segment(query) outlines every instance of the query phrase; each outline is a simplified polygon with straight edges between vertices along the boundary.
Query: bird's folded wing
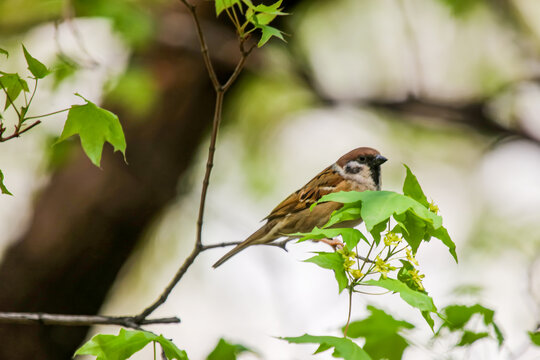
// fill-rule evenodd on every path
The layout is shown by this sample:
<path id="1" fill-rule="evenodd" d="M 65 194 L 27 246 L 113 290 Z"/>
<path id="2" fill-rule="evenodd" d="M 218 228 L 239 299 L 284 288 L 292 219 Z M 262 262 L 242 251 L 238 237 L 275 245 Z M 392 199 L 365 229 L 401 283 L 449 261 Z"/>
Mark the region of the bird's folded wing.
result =
<path id="1" fill-rule="evenodd" d="M 264 220 L 271 220 L 301 211 L 306 209 L 319 200 L 323 196 L 332 192 L 336 191 L 343 179 L 333 168 L 334 167 L 330 166 L 325 169 L 303 187 L 290 195 L 278 205 L 272 211 Z"/>

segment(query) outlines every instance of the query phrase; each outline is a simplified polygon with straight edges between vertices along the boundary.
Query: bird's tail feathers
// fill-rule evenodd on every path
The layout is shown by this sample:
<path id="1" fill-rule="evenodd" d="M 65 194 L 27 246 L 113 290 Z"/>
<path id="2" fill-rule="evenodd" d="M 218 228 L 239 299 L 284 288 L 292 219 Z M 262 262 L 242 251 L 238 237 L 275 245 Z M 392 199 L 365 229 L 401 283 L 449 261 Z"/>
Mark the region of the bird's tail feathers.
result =
<path id="1" fill-rule="evenodd" d="M 245 242 L 243 242 L 239 244 L 238 245 L 228 252 L 223 256 L 215 263 L 211 266 L 215 269 L 233 256 L 247 247 L 252 244 Z"/>
<path id="2" fill-rule="evenodd" d="M 268 243 L 281 236 L 269 236 L 276 224 L 276 221 L 269 221 L 244 241 L 239 244 L 228 252 L 215 263 L 212 267 L 216 268 L 235 255 L 239 252 L 243 250 L 247 247 L 251 245 L 264 243 Z"/>

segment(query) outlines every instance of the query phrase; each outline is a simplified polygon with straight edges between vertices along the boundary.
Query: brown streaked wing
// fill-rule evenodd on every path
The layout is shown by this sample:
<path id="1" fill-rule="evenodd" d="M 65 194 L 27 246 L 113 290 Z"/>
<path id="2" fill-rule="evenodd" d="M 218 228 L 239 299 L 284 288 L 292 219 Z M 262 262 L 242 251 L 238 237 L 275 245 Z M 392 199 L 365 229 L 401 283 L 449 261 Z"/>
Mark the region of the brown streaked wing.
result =
<path id="1" fill-rule="evenodd" d="M 272 220 L 276 218 L 283 217 L 289 214 L 303 210 L 309 207 L 323 196 L 332 192 L 338 186 L 342 179 L 332 167 L 333 166 L 329 166 L 304 186 L 300 189 L 290 195 L 276 207 L 272 211 L 264 220 Z"/>

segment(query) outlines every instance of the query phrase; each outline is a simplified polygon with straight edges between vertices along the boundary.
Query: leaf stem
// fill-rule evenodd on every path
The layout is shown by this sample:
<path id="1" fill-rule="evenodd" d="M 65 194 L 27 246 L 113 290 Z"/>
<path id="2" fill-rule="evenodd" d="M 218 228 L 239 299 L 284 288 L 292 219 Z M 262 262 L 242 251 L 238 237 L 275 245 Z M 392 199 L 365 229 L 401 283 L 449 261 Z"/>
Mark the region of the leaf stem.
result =
<path id="1" fill-rule="evenodd" d="M 38 78 L 35 78 L 35 85 L 31 96 L 27 104 L 27 108 L 28 107 L 30 106 L 32 102 L 34 97 L 37 90 L 38 80 Z M 28 119 L 27 117 L 26 119 Z"/>
<path id="2" fill-rule="evenodd" d="M 239 42 L 239 46 L 241 54 L 241 58 L 232 74 L 226 82 L 222 87 L 224 92 L 228 90 L 233 83 L 234 83 L 241 72 L 243 68 L 248 57 L 257 44 L 253 44 L 246 50 L 244 46 L 245 44 L 246 38 L 241 38 Z"/>
<path id="3" fill-rule="evenodd" d="M 229 8 L 225 8 L 225 10 L 229 18 L 234 25 L 236 29 L 238 35 L 240 36 L 240 25 L 236 16 L 233 16 L 233 14 L 235 15 L 234 11 L 234 7 L 232 7 L 230 11 Z M 231 12 L 232 10 L 232 14 Z"/>
<path id="4" fill-rule="evenodd" d="M 34 127 L 40 124 L 42 122 L 39 120 L 22 130 L 20 130 L 21 126 L 20 127 L 21 124 L 15 127 L 15 130 L 13 134 L 9 136 L 5 137 L 0 137 L 0 142 L 4 142 L 14 138 L 18 137 L 22 134 L 28 131 Z"/>
<path id="5" fill-rule="evenodd" d="M 374 245 L 374 241 L 373 241 L 370 246 L 370 248 L 366 256 L 366 259 L 369 259 L 369 257 L 373 249 Z M 367 261 L 365 259 L 360 269 L 360 271 L 362 271 L 364 267 L 365 266 Z"/>
<path id="6" fill-rule="evenodd" d="M 234 6 L 231 9 L 232 13 L 234 17 L 234 23 L 240 37 L 242 37 L 242 34 L 240 30 L 241 28 L 240 22 L 237 16 Z"/>
<path id="7" fill-rule="evenodd" d="M 67 111 L 68 111 L 72 108 L 68 108 L 60 110 L 45 114 L 41 115 L 31 116 L 29 117 L 25 117 L 24 120 L 27 120 L 39 118 L 51 116 L 53 115 Z"/>
<path id="8" fill-rule="evenodd" d="M 349 292 L 348 313 L 347 322 L 344 331 L 344 338 L 346 338 L 350 323 L 352 310 L 352 299 L 353 289 L 352 285 L 348 288 Z"/>

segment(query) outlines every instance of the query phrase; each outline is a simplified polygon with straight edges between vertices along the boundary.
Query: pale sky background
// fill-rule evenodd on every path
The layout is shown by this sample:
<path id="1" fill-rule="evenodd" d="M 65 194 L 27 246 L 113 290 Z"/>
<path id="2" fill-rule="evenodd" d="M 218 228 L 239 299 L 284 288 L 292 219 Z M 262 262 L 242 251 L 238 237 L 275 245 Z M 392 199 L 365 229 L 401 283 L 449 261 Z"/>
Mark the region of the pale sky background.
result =
<path id="1" fill-rule="evenodd" d="M 286 114 L 267 127 L 250 126 L 250 118 L 229 119 L 220 135 L 208 199 L 203 236 L 204 243 L 243 240 L 260 226 L 260 221 L 283 198 L 301 186 L 344 153 L 358 146 L 374 146 L 390 160 L 383 166 L 383 189 L 399 191 L 404 177 L 403 162 L 413 169 L 429 198 L 438 204 L 444 223 L 457 246 L 461 264 L 456 265 L 443 245 L 435 240 L 421 247 L 418 256 L 421 272 L 426 274 L 424 284 L 439 308 L 453 302 L 470 304 L 474 300 L 496 310 L 496 318 L 506 337 L 506 346 L 499 352 L 494 340 L 482 340 L 470 350 L 460 350 L 447 355 L 448 344 L 436 343 L 434 353 L 419 346 L 407 350 L 404 359 L 540 359 L 540 348 L 527 347 L 526 331 L 533 330 L 540 317 L 540 265 L 531 270 L 536 299 L 528 294 L 529 272 L 533 259 L 539 258 L 540 182 L 540 148 L 524 141 L 507 141 L 492 150 L 485 139 L 458 131 L 440 132 L 435 129 L 420 133 L 389 119 L 381 118 L 351 101 L 379 93 L 388 98 L 399 98 L 411 89 L 446 99 L 468 99 L 493 87 L 493 83 L 537 75 L 540 67 L 527 56 L 496 18 L 481 9 L 461 20 L 454 20 L 445 8 L 433 0 L 404 1 L 421 57 L 415 60 L 404 27 L 404 20 L 398 0 L 364 1 L 342 0 L 338 6 L 329 5 L 300 10 L 292 36 L 299 38 L 321 91 L 339 102 L 334 108 L 308 107 Z M 210 267 L 227 249 L 214 249 L 201 254 L 156 316 L 179 315 L 182 325 L 154 326 L 150 329 L 173 339 L 193 359 L 204 359 L 221 337 L 251 347 L 268 360 L 307 359 L 317 345 L 291 345 L 274 337 L 303 335 L 339 335 L 338 329 L 347 321 L 347 294 L 338 295 L 333 273 L 303 262 L 313 249 L 328 249 L 321 244 L 290 244 L 288 254 L 274 247 L 250 247 L 215 271 Z M 147 234 L 147 241 L 128 262 L 101 313 L 115 315 L 136 314 L 157 297 L 192 249 L 200 188 L 207 151 L 205 141 L 188 177 L 179 184 L 179 189 L 191 184 L 191 191 L 170 205 Z M 22 138 L 2 144 L 0 164 L 14 197 L 3 196 L 0 205 L 0 227 L 2 248 L 19 236 L 31 216 L 32 200 L 47 182 L 42 149 L 47 135 L 60 133 L 63 123 L 62 116 L 51 117 Z M 83 71 L 53 94 L 41 88 L 36 101 L 35 112 L 49 112 L 79 101 L 71 94 L 76 91 L 99 103 L 104 83 L 124 70 L 129 53 L 106 21 L 84 19 L 77 22 L 89 52 L 101 63 L 96 69 Z M 418 344 L 425 344 L 431 332 L 419 314 L 394 295 L 368 297 L 355 295 L 352 320 L 364 317 L 366 304 L 373 304 L 418 326 L 406 336 Z M 526 119 L 525 126 L 540 133 L 540 88 L 531 84 L 516 89 L 493 105 L 501 115 L 511 107 Z M 23 40 L 34 56 L 50 64 L 55 50 L 52 42 L 54 27 L 49 24 L 30 31 Z M 471 234 L 479 232 L 504 245 L 505 252 L 470 246 Z M 483 285 L 484 289 L 478 297 L 458 297 L 451 291 L 461 284 Z M 62 28 L 60 37 L 65 50 L 80 52 L 68 29 Z M 246 133 L 265 131 L 257 149 L 245 149 Z M 540 3 L 521 0 L 527 16 L 540 19 Z M 246 152 L 255 151 L 258 174 L 247 174 Z M 252 189 L 252 176 L 265 177 L 268 192 L 262 193 Z M 492 234 L 477 224 L 496 218 Z M 513 238 L 498 232 L 497 225 L 516 230 Z M 280 62 L 280 44 L 266 50 Z M 10 56 L 9 66 L 22 63 L 20 53 Z M 149 348 L 132 359 L 150 359 Z M 115 327 L 98 327 L 95 331 L 117 333 Z M 331 359 L 330 352 L 313 358 Z M 540 35 L 540 20 L 533 27 Z M 251 354 L 240 359 L 256 359 Z"/>

